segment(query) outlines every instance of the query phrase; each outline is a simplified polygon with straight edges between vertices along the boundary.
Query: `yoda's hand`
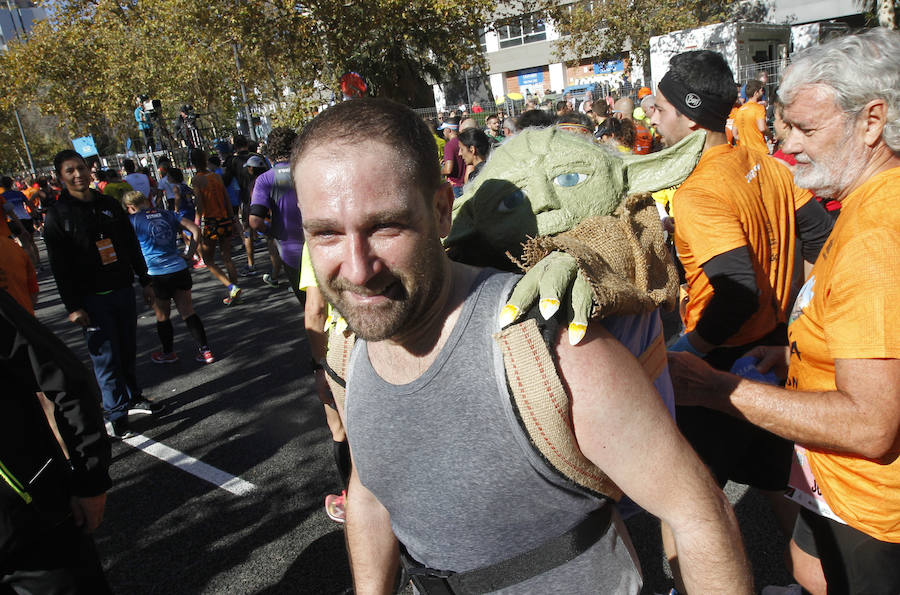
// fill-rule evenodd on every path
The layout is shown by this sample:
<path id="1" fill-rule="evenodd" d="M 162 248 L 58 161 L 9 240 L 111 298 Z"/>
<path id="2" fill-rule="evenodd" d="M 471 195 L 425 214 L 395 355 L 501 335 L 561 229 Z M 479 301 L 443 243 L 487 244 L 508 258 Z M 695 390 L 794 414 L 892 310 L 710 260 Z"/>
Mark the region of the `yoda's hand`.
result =
<path id="1" fill-rule="evenodd" d="M 569 317 L 568 335 L 570 344 L 574 345 L 581 341 L 585 334 L 592 307 L 592 293 L 590 285 L 578 269 L 575 259 L 566 253 L 553 251 L 541 260 L 525 274 L 515 287 L 509 300 L 501 312 L 500 323 L 504 327 L 512 323 L 538 299 L 540 312 L 545 319 L 551 318 L 559 309 L 563 299 L 568 298 L 567 308 Z"/>

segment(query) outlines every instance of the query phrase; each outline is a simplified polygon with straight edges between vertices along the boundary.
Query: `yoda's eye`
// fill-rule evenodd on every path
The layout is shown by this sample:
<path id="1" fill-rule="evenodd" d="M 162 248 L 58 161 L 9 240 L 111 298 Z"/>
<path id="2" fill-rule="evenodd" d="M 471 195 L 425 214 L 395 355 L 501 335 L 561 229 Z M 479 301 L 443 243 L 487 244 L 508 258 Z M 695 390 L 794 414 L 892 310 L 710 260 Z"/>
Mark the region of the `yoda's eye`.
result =
<path id="1" fill-rule="evenodd" d="M 525 202 L 525 193 L 520 189 L 519 189 L 503 198 L 497 208 L 497 212 L 510 212 Z"/>
<path id="2" fill-rule="evenodd" d="M 555 184 L 562 187 L 571 187 L 576 185 L 588 178 L 586 174 L 574 173 L 565 173 L 557 176 L 554 179 Z"/>

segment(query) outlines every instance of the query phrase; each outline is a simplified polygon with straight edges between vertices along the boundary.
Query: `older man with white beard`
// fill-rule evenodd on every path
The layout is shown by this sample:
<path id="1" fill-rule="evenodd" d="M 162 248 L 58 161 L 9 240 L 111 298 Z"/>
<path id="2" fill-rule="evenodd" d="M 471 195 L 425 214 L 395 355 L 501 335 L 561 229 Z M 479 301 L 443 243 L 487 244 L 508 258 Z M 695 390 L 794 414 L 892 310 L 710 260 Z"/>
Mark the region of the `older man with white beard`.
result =
<path id="1" fill-rule="evenodd" d="M 842 201 L 842 212 L 794 306 L 789 325 L 789 348 L 758 348 L 759 369 L 786 372 L 786 388 L 754 382 L 714 370 L 693 356 L 672 353 L 670 361 L 679 404 L 701 404 L 745 419 L 798 444 L 793 485 L 803 506 L 791 544 L 795 575 L 804 588 L 814 593 L 900 593 L 900 290 L 900 271 L 896 259 L 900 246 L 900 33 L 879 29 L 857 36 L 848 36 L 797 54 L 779 89 L 785 121 L 791 128 L 781 149 L 796 156 L 795 182 L 819 195 Z"/>

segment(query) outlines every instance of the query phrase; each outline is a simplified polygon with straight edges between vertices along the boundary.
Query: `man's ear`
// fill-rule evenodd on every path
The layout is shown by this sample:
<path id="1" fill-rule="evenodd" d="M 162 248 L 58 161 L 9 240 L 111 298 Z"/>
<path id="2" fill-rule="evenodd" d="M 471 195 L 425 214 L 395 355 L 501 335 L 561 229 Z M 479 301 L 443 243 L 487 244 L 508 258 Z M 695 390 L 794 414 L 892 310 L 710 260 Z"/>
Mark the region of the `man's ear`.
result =
<path id="1" fill-rule="evenodd" d="M 448 182 L 444 181 L 435 192 L 433 201 L 438 228 L 441 238 L 445 237 L 449 234 L 452 220 L 451 213 L 453 206 L 454 197 L 451 186 Z"/>
<path id="2" fill-rule="evenodd" d="M 626 183 L 626 193 L 637 194 L 656 191 L 677 185 L 684 181 L 693 170 L 700 158 L 705 143 L 706 135 L 705 131 L 701 130 L 692 133 L 673 146 L 658 152 L 647 155 L 624 155 Z"/>
<path id="3" fill-rule="evenodd" d="M 876 145 L 882 137 L 888 114 L 887 106 L 885 100 L 879 98 L 871 101 L 863 108 L 861 117 L 864 119 L 864 141 L 866 145 L 871 147 Z"/>

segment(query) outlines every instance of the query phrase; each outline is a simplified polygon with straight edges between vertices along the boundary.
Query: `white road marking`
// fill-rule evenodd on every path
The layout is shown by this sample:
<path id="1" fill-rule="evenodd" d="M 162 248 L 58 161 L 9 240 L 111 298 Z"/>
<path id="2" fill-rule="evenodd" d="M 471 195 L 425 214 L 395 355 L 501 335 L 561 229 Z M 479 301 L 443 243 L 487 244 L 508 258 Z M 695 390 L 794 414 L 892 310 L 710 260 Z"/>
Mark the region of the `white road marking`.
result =
<path id="1" fill-rule="evenodd" d="M 127 444 L 225 490 L 235 495 L 240 496 L 248 493 L 257 488 L 255 484 L 248 482 L 177 450 L 155 441 L 142 435 L 137 435 L 123 440 Z"/>

